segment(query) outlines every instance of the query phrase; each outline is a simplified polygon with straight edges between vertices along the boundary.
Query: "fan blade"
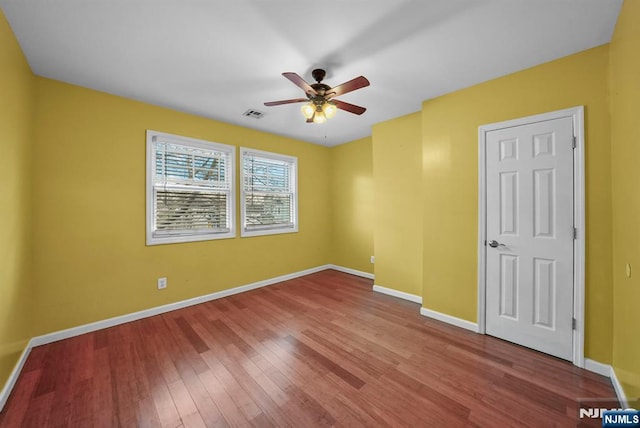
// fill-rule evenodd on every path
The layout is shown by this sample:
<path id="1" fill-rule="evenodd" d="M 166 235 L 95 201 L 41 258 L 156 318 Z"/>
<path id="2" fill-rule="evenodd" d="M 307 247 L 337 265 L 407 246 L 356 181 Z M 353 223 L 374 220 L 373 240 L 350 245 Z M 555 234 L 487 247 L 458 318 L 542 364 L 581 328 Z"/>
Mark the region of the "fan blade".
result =
<path id="1" fill-rule="evenodd" d="M 314 94 L 312 95 L 317 95 L 317 92 L 303 79 L 297 74 L 293 72 L 283 72 L 282 75 L 296 85 L 301 88 L 307 93 Z"/>
<path id="2" fill-rule="evenodd" d="M 351 113 L 359 115 L 363 114 L 366 110 L 366 108 L 334 99 L 332 102 L 335 103 L 336 107 L 339 109 L 347 111 Z"/>
<path id="3" fill-rule="evenodd" d="M 269 102 L 265 102 L 264 105 L 267 106 L 274 106 L 286 104 L 302 102 L 305 102 L 310 101 L 306 98 L 298 98 L 296 99 L 292 99 L 277 101 Z"/>
<path id="4" fill-rule="evenodd" d="M 335 87 L 327 91 L 327 98 L 329 98 L 342 95 L 347 93 L 370 85 L 370 82 L 363 76 L 359 76 L 349 81 Z"/>

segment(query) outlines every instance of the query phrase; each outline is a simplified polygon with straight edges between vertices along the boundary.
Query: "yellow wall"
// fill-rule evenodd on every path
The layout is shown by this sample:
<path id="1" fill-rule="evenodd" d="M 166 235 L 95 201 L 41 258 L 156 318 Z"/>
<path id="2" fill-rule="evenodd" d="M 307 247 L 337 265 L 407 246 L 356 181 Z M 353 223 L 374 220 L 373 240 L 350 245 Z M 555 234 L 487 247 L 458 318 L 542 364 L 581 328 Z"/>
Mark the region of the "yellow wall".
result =
<path id="1" fill-rule="evenodd" d="M 608 85 L 608 46 L 602 46 L 424 102 L 422 113 L 424 217 L 424 275 L 423 306 L 433 310 L 471 321 L 477 320 L 478 126 L 580 105 L 585 105 L 586 125 L 586 254 L 586 356 L 604 363 L 611 363 L 612 300 L 611 177 L 611 166 Z"/>
<path id="2" fill-rule="evenodd" d="M 421 150 L 421 115 L 419 112 L 374 125 L 372 135 L 373 145 L 374 195 L 374 216 L 375 284 L 418 296 L 422 296 L 422 241 Z"/>
<path id="3" fill-rule="evenodd" d="M 370 258 L 373 254 L 373 183 L 372 145 L 371 137 L 358 140 L 337 146 L 330 149 L 331 177 L 331 216 L 332 220 L 331 241 L 331 262 L 336 265 L 369 273 L 373 273 L 373 266 L 370 262 Z"/>
<path id="4" fill-rule="evenodd" d="M 37 296 L 35 334 L 42 334 L 197 296 L 329 263 L 330 230 L 329 167 L 329 148 L 251 130 L 126 99 L 42 78 L 36 78 L 38 103 L 35 120 L 34 199 L 33 231 L 38 240 L 34 250 L 34 268 Z M 145 247 L 145 133 L 147 129 L 296 156 L 299 163 L 299 233 Z M 168 277 L 168 289 L 161 291 L 156 290 L 156 278 Z"/>
<path id="5" fill-rule="evenodd" d="M 0 11 L 0 213 L 0 318 L 0 387 L 4 384 L 31 335 L 30 324 L 33 298 L 30 273 L 31 251 L 29 228 L 31 219 L 31 189 L 30 184 L 32 135 L 30 122 L 33 110 L 33 75 L 1 10 Z"/>
<path id="6" fill-rule="evenodd" d="M 614 252 L 613 269 L 614 286 L 613 349 L 613 365 L 628 397 L 640 397 L 640 333 L 638 329 L 640 294 L 640 194 L 638 187 L 640 180 L 640 141 L 638 130 L 638 120 L 640 116 L 640 28 L 640 2 L 627 0 L 624 3 L 611 44 L 611 90 L 613 197 L 613 248 Z M 632 278 L 626 277 L 626 263 L 632 266 Z"/>

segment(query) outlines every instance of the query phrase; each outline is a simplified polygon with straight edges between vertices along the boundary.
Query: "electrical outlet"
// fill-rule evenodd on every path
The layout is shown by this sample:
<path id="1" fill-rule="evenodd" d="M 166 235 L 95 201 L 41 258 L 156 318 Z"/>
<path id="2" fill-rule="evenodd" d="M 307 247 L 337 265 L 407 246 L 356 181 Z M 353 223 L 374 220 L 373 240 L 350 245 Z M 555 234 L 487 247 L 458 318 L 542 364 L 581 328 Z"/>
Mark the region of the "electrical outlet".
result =
<path id="1" fill-rule="evenodd" d="M 631 266 L 630 264 L 626 264 L 626 274 L 627 278 L 631 278 L 632 271 L 631 270 Z"/>
<path id="2" fill-rule="evenodd" d="M 375 256 L 371 256 L 370 259 L 370 263 L 373 264 L 375 263 Z"/>
<path id="3" fill-rule="evenodd" d="M 167 288 L 167 279 L 166 277 L 162 277 L 157 280 L 157 287 L 159 290 Z"/>

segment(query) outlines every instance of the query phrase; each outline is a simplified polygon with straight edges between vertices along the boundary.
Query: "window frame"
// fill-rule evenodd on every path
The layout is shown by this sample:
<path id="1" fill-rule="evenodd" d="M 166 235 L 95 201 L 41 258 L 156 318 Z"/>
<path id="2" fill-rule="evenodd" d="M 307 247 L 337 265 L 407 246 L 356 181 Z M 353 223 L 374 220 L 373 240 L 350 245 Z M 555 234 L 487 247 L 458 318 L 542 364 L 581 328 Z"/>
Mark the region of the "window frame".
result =
<path id="1" fill-rule="evenodd" d="M 298 157 L 244 147 L 240 147 L 239 165 L 240 175 L 239 188 L 240 186 L 240 231 L 241 237 L 249 237 L 280 234 L 295 233 L 299 232 L 298 198 L 299 200 L 298 179 Z M 245 187 L 244 157 L 247 153 L 253 154 L 259 157 L 284 162 L 291 164 L 290 175 L 290 188 L 292 189 L 293 199 L 292 203 L 293 209 L 292 219 L 293 227 L 269 227 L 262 229 L 246 230 L 246 210 Z"/>
<path id="2" fill-rule="evenodd" d="M 160 132 L 147 129 L 146 136 L 146 246 L 177 243 L 196 242 L 223 239 L 236 238 L 236 147 L 209 141 Z M 155 228 L 155 206 L 154 189 L 155 167 L 155 150 L 154 145 L 158 139 L 184 146 L 227 153 L 229 162 L 227 166 L 227 176 L 230 177 L 228 198 L 229 230 L 225 232 L 195 233 L 182 233 L 173 235 L 157 236 Z"/>

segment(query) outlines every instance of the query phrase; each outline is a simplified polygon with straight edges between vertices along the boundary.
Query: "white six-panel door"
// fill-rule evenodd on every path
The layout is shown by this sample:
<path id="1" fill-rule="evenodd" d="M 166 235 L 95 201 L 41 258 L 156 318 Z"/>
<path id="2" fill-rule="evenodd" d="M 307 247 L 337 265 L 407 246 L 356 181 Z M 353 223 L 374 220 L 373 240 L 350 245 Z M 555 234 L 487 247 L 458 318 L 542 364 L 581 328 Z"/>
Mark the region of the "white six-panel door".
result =
<path id="1" fill-rule="evenodd" d="M 486 136 L 486 333 L 516 343 L 568 360 L 572 359 L 573 277 L 573 121 L 569 117 L 491 131 Z"/>

